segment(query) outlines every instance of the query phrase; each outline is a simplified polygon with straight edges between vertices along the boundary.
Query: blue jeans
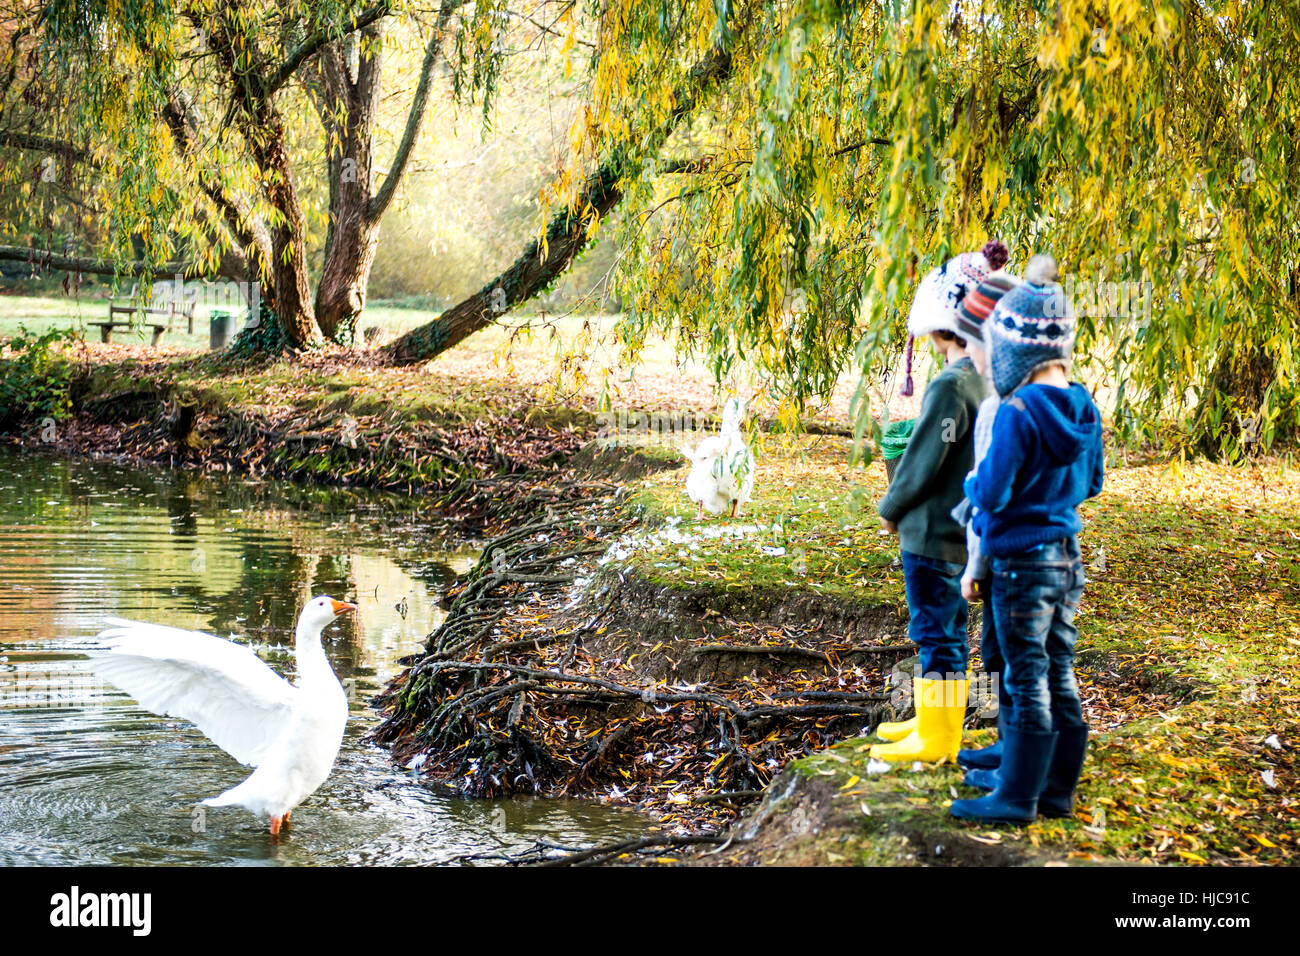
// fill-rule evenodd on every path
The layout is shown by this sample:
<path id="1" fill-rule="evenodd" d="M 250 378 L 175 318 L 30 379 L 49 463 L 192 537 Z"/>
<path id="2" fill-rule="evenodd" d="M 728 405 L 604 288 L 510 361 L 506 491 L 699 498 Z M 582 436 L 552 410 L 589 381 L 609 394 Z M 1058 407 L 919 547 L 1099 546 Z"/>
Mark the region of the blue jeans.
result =
<path id="1" fill-rule="evenodd" d="M 981 638 L 980 647 L 984 672 L 988 680 L 996 681 L 999 718 L 1005 720 L 1010 714 L 1013 705 L 1008 692 L 1004 676 L 1005 661 L 998 637 L 995 615 L 992 605 L 991 586 L 991 579 L 985 579 L 982 583 L 984 598 L 984 605 L 981 615 Z"/>
<path id="2" fill-rule="evenodd" d="M 964 565 L 930 558 L 902 550 L 901 554 L 906 593 L 910 613 L 908 637 L 919 646 L 920 672 L 922 676 L 937 679 L 960 679 L 965 676 L 968 654 L 966 629 L 969 606 L 960 593 L 960 580 Z"/>
<path id="3" fill-rule="evenodd" d="M 1074 622 L 1084 585 L 1084 572 L 1076 537 L 1072 536 L 1010 557 L 992 558 L 991 608 L 999 646 L 1005 660 L 1003 679 L 1012 700 L 1011 727 L 1027 732 L 1048 732 L 1084 726 L 1073 666 L 1077 630 Z"/>

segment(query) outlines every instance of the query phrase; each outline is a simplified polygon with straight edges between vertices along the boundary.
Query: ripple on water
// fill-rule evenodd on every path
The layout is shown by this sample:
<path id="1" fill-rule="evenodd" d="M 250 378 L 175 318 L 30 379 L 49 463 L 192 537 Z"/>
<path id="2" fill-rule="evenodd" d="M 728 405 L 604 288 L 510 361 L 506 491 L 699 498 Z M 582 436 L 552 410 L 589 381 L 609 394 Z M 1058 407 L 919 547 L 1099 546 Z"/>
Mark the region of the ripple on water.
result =
<path id="1" fill-rule="evenodd" d="M 433 590 L 472 561 L 473 551 L 433 541 L 404 498 L 226 481 L 48 459 L 0 448 L 0 864 L 408 865 L 443 862 L 462 854 L 517 850 L 541 840 L 570 845 L 630 835 L 642 829 L 643 818 L 593 802 L 531 800 L 469 801 L 437 795 L 391 764 L 385 752 L 359 740 L 375 718 L 366 703 L 441 619 Z M 200 808 L 197 802 L 239 782 L 248 772 L 189 725 L 149 714 L 87 670 L 85 651 L 108 615 L 211 631 L 251 644 L 276 671 L 292 677 L 292 625 L 302 598 L 320 593 L 355 596 L 359 611 L 327 633 L 326 647 L 338 675 L 353 687 L 355 702 L 335 771 L 294 815 L 289 835 L 272 844 L 263 822 L 236 808 Z"/>

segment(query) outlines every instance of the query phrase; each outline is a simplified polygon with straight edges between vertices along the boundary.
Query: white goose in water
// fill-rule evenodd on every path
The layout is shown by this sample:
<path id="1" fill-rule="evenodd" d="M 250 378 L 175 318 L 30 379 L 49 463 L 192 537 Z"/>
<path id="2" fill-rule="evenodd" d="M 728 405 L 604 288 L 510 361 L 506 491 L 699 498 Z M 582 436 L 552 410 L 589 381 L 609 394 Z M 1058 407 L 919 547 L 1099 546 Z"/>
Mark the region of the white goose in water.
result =
<path id="1" fill-rule="evenodd" d="M 277 835 L 293 809 L 327 779 L 339 749 L 348 713 L 346 694 L 326 658 L 321 642 L 321 629 L 356 606 L 324 596 L 311 600 L 302 610 L 296 628 L 297 685 L 280 677 L 249 648 L 208 634 L 159 625 L 110 618 L 112 626 L 98 634 L 108 649 L 91 655 L 91 668 L 154 713 L 189 720 L 233 758 L 256 769 L 242 783 L 201 803 L 211 806 L 241 806 L 256 814 L 270 816 L 270 834 Z"/>
<path id="2" fill-rule="evenodd" d="M 730 508 L 731 516 L 735 518 L 739 504 L 751 500 L 754 478 L 755 457 L 739 431 L 745 407 L 739 399 L 731 398 L 724 405 L 720 435 L 702 440 L 687 456 L 693 464 L 686 481 L 687 495 L 698 504 L 697 515 L 702 520 L 705 509 L 716 515 Z"/>

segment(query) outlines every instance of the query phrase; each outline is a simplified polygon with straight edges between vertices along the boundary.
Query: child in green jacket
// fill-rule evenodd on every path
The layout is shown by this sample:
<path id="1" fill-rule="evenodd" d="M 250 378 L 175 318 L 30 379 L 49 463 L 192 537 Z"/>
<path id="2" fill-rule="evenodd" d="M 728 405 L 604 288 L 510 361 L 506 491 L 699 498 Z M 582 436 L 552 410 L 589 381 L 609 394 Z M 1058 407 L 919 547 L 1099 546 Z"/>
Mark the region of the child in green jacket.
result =
<path id="1" fill-rule="evenodd" d="M 946 367 L 928 386 L 913 433 L 886 494 L 876 506 L 884 529 L 898 533 L 909 612 L 909 637 L 919 645 L 920 672 L 912 684 L 916 716 L 908 721 L 879 725 L 877 735 L 892 742 L 871 747 L 872 758 L 896 762 L 953 760 L 959 749 L 967 696 L 967 604 L 961 593 L 960 582 L 967 558 L 965 529 L 950 514 L 964 496 L 962 483 L 973 462 L 971 432 L 978 406 L 985 396 L 985 381 L 966 353 L 967 343 L 957 325 L 957 308 L 964 296 L 1008 259 L 1002 243 L 989 242 L 982 251 L 959 254 L 923 280 L 909 316 L 909 332 L 915 337 L 929 336 L 932 347 L 946 360 Z"/>

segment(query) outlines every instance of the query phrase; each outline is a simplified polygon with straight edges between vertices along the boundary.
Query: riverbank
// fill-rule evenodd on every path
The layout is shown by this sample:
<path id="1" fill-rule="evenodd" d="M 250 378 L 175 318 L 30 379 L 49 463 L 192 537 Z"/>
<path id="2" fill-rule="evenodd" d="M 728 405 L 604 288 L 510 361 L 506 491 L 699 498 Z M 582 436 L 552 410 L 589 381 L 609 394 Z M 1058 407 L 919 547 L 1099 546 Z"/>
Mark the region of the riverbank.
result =
<path id="1" fill-rule="evenodd" d="M 1286 863 L 1294 858 L 1299 807 L 1294 748 L 1300 736 L 1300 538 L 1294 529 L 1300 478 L 1290 462 L 1268 458 L 1240 468 L 1110 460 L 1104 495 L 1082 508 L 1089 581 L 1080 617 L 1079 668 L 1086 715 L 1095 732 L 1075 820 L 1038 823 L 1022 830 L 979 830 L 950 820 L 946 805 L 963 791 L 954 767 L 880 769 L 865 758 L 874 723 L 905 712 L 890 677 L 910 653 L 896 541 L 880 534 L 874 504 L 886 486 L 882 463 L 850 470 L 843 436 L 756 434 L 759 468 L 755 500 L 738 518 L 697 522 L 681 488 L 685 471 L 676 445 L 654 445 L 654 433 L 614 433 L 612 447 L 592 444 L 603 426 L 591 406 L 454 366 L 396 370 L 368 366 L 364 356 L 324 353 L 291 363 L 228 370 L 210 357 L 97 348 L 67 354 L 78 374 L 69 418 L 29 422 L 10 440 L 59 452 L 318 483 L 373 484 L 447 503 L 454 489 L 490 542 L 476 570 L 445 595 L 454 612 L 388 692 L 388 720 L 379 732 L 403 765 L 458 793 L 592 795 L 658 813 L 659 834 L 730 833 L 731 843 L 709 855 L 655 848 L 659 857 L 714 863 L 877 863 L 1026 862 Z"/>
<path id="2" fill-rule="evenodd" d="M 716 425 L 713 394 L 702 368 L 679 368 L 653 347 L 640 374 L 615 381 L 593 381 L 593 354 L 574 361 L 565 380 L 553 370 L 579 336 L 568 319 L 550 342 L 543 333 L 516 338 L 503 329 L 461 346 L 423 366 L 391 367 L 372 349 L 331 348 L 268 363 L 230 362 L 220 354 L 186 348 L 90 343 L 76 338 L 21 336 L 0 347 L 0 436 L 9 442 L 56 453 L 209 472 L 436 495 L 459 503 L 474 481 L 556 467 L 597 435 L 626 429 L 646 431 L 672 416 L 694 428 Z M 806 423 L 815 430 L 835 429 L 848 399 L 840 394 Z M 680 461 L 682 440 L 673 448 L 649 448 L 649 453 Z"/>
<path id="3" fill-rule="evenodd" d="M 405 767 L 468 796 L 597 796 L 658 814 L 662 832 L 681 834 L 726 826 L 795 758 L 858 734 L 898 711 L 884 684 L 893 664 L 912 657 L 915 649 L 902 637 L 896 605 L 795 592 L 775 596 L 766 588 L 665 585 L 644 576 L 627 560 L 629 554 L 669 540 L 686 549 L 714 531 L 748 533 L 743 524 L 693 530 L 675 523 L 648 524 L 631 496 L 575 486 L 569 498 L 529 508 L 525 499 L 541 489 L 524 489 L 520 521 L 486 545 L 478 564 L 451 592 L 448 618 L 388 689 L 381 704 L 386 718 L 374 734 Z"/>
<path id="4" fill-rule="evenodd" d="M 376 488 L 460 503 L 461 513 L 472 513 L 479 486 L 499 477 L 546 470 L 561 463 L 596 433 L 595 414 L 583 409 L 539 402 L 531 390 L 498 381 L 477 381 L 461 372 L 382 368 L 360 356 L 337 349 L 264 365 L 228 365 L 208 353 L 174 352 L 78 343 L 52 352 L 48 362 L 60 364 L 68 395 L 62 415 L 32 413 L 9 428 L 8 441 L 46 452 L 212 473 L 283 479 L 309 484 Z"/>
<path id="5" fill-rule="evenodd" d="M 600 543 L 550 605 L 527 598 L 491 640 L 512 644 L 489 686 L 473 759 L 453 766 L 437 762 L 410 725 L 395 736 L 402 757 L 468 788 L 510 786 L 510 769 L 538 767 L 510 746 L 523 738 L 554 763 L 550 777 L 521 781 L 539 792 L 592 792 L 658 812 L 664 833 L 697 832 L 703 826 L 731 838 L 723 849 L 669 851 L 651 846 L 656 858 L 712 863 L 1040 864 L 1045 863 L 1280 864 L 1294 859 L 1299 813 L 1294 747 L 1300 732 L 1296 671 L 1300 648 L 1300 538 L 1291 527 L 1300 498 L 1300 476 L 1287 462 L 1270 460 L 1243 467 L 1113 462 L 1104 494 L 1084 507 L 1083 543 L 1090 581 L 1081 611 L 1078 665 L 1085 714 L 1094 732 L 1073 821 L 1041 821 L 1021 830 L 961 825 L 946 813 L 952 799 L 965 794 L 955 766 L 887 767 L 867 759 L 875 721 L 905 711 L 891 681 L 892 663 L 906 661 L 906 614 L 894 539 L 881 536 L 871 503 L 884 491 L 883 467 L 849 471 L 842 438 L 767 438 L 754 504 L 737 519 L 697 523 L 680 490 L 682 470 L 663 470 L 632 483 L 622 526 L 593 536 Z M 462 696 L 465 685 L 452 682 L 433 694 L 427 716 Z M 775 712 L 794 702 L 842 705 L 854 712 Z M 455 674 L 460 665 L 432 654 L 425 663 Z M 730 721 L 737 710 L 746 716 L 730 733 L 704 729 Z M 483 644 L 460 648 L 459 659 L 480 661 Z M 993 732 L 974 728 L 967 740 L 987 743 Z"/>

